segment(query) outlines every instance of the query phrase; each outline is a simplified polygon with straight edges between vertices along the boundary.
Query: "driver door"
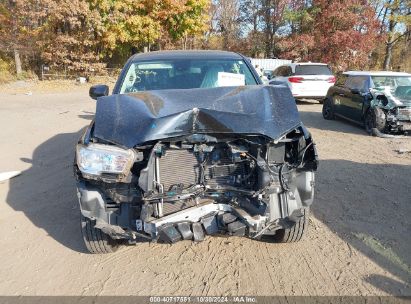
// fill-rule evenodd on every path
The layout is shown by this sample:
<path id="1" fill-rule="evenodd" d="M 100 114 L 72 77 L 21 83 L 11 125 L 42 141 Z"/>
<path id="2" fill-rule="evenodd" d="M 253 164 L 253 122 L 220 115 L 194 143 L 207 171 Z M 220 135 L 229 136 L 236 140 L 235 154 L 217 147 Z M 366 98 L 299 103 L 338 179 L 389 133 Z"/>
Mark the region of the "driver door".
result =
<path id="1" fill-rule="evenodd" d="M 368 76 L 353 76 L 350 82 L 349 81 L 349 86 L 342 101 L 342 106 L 344 114 L 346 117 L 357 122 L 361 122 L 366 92 L 368 85 Z"/>

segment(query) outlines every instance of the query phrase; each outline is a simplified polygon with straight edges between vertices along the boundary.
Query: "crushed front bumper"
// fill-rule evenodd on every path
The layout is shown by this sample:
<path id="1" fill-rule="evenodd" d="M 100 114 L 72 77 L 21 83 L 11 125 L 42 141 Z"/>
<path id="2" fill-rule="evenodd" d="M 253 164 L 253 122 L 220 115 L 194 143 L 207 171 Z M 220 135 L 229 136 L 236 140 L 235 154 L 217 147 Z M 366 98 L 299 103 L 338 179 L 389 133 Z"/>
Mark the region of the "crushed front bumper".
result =
<path id="1" fill-rule="evenodd" d="M 140 237 L 153 241 L 158 241 L 171 243 L 183 239 L 191 239 L 195 241 L 201 241 L 205 235 L 211 235 L 219 233 L 254 238 L 258 238 L 264 234 L 272 233 L 276 230 L 285 227 L 291 223 L 299 220 L 303 213 L 303 209 L 311 205 L 311 199 L 307 199 L 308 192 L 282 193 L 272 193 L 269 200 L 268 211 L 265 215 L 252 215 L 239 205 L 220 203 L 212 199 L 203 199 L 198 205 L 158 218 L 147 220 L 142 219 L 138 216 L 130 203 L 119 203 L 115 209 L 109 204 L 103 191 L 85 181 L 78 181 L 77 187 L 78 198 L 82 215 L 95 221 L 95 227 L 100 229 L 114 239 L 126 239 L 130 242 L 134 242 Z M 314 173 L 306 186 L 311 188 L 313 185 Z"/>
<path id="2" fill-rule="evenodd" d="M 95 227 L 100 229 L 114 239 L 127 239 L 132 240 L 136 239 L 137 235 L 133 230 L 133 228 L 130 224 L 129 218 L 132 213 L 130 204 L 119 204 L 117 208 L 111 208 L 107 202 L 107 198 L 102 191 L 96 187 L 89 185 L 84 181 L 79 181 L 77 184 L 77 194 L 81 213 L 83 216 L 95 221 Z"/>

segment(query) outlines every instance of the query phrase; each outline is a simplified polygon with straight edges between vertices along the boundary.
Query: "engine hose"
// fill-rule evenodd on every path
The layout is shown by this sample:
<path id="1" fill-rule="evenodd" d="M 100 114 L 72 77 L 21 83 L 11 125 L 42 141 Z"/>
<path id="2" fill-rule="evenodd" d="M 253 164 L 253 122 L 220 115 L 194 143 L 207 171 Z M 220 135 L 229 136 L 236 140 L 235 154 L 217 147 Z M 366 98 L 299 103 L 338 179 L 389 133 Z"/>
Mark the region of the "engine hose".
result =
<path id="1" fill-rule="evenodd" d="M 283 190 L 287 191 L 290 190 L 287 184 L 284 180 L 283 172 L 283 168 L 285 165 L 286 164 L 282 164 L 279 170 L 279 178 L 280 184 Z"/>
<path id="2" fill-rule="evenodd" d="M 309 147 L 313 145 L 313 142 L 310 142 L 304 149 L 301 159 L 301 161 L 299 165 L 296 167 L 304 167 L 304 159 L 306 152 L 307 151 Z"/>

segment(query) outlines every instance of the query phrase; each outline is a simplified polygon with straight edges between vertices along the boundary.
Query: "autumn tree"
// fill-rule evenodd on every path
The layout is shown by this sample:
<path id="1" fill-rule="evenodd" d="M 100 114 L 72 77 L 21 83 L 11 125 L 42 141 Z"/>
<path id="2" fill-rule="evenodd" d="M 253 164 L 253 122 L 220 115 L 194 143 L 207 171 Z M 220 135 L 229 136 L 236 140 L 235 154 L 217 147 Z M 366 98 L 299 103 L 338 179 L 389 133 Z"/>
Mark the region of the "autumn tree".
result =
<path id="1" fill-rule="evenodd" d="M 185 1 L 169 0 L 159 1 L 161 0 L 139 0 L 141 1 L 129 0 L 114 1 L 108 0 L 89 0 L 92 4 L 92 9 L 100 14 L 102 22 L 102 44 L 108 51 L 108 55 L 115 53 L 128 56 L 132 49 L 142 50 L 145 46 L 149 51 L 152 47 L 160 48 L 169 41 L 174 42 L 181 40 L 186 40 L 191 35 L 203 34 L 206 29 L 207 21 L 207 9 L 208 1 L 204 0 L 196 1 L 189 0 Z"/>
<path id="2" fill-rule="evenodd" d="M 315 38 L 315 31 L 320 30 L 315 28 L 315 18 L 319 12 L 319 8 L 310 2 L 303 0 L 295 0 L 290 1 L 284 12 L 284 19 L 286 24 L 285 31 L 280 39 L 279 44 L 281 51 L 281 55 L 286 58 L 290 58 L 297 61 L 307 60 L 311 57 L 313 49 L 316 47 Z"/>
<path id="3" fill-rule="evenodd" d="M 187 42 L 189 37 L 203 36 L 206 31 L 207 31 L 209 22 L 208 11 L 210 4 L 209 0 L 158 0 L 157 12 L 156 10 L 153 15 L 154 19 L 159 21 L 161 26 L 161 31 L 160 42 L 165 36 L 170 37 L 172 42 L 175 42 L 179 40 L 183 41 L 182 45 L 183 49 L 187 49 Z"/>
<path id="4" fill-rule="evenodd" d="M 43 28 L 39 36 L 38 43 L 43 61 L 54 67 L 65 67 L 71 71 L 81 71 L 86 74 L 103 66 L 101 62 L 97 47 L 99 39 L 101 36 L 101 18 L 96 12 L 92 10 L 89 3 L 83 0 L 56 0 L 48 2 L 47 21 L 47 27 Z"/>
<path id="5" fill-rule="evenodd" d="M 86 74 L 99 69 L 115 57 L 121 63 L 134 52 L 153 49 L 160 49 L 168 44 L 177 45 L 182 42 L 181 47 L 186 48 L 189 39 L 198 35 L 202 36 L 208 26 L 208 18 L 207 13 L 210 0 L 2 0 L 0 4 L 0 47 L 3 52 L 15 51 L 17 72 L 21 72 L 19 55 L 23 49 L 35 50 L 39 59 L 43 62 L 53 67 L 61 68 L 65 67 L 70 71 L 81 71 Z M 34 12 L 41 12 L 43 16 L 34 16 Z"/>
<path id="6" fill-rule="evenodd" d="M 265 48 L 264 39 L 264 35 L 262 31 L 263 27 L 262 18 L 262 9 L 263 5 L 262 0 L 242 0 L 240 6 L 241 19 L 243 23 L 243 32 L 248 33 L 247 37 L 248 43 L 248 54 L 253 57 L 257 57 L 261 54 L 264 54 Z"/>
<path id="7" fill-rule="evenodd" d="M 258 56 L 268 58 L 279 57 L 301 61 L 322 61 L 332 65 L 339 70 L 349 68 L 362 68 L 377 63 L 387 69 L 402 62 L 409 62 L 411 39 L 411 9 L 410 0 L 127 0 L 0 0 L 0 55 L 7 54 L 15 63 L 17 73 L 22 73 L 21 61 L 26 62 L 30 55 L 32 64 L 39 65 L 39 61 L 57 67 L 64 67 L 73 72 L 90 73 L 103 67 L 108 63 L 123 62 L 133 53 L 145 50 L 201 48 L 215 48 L 241 52 L 249 56 Z"/>
<path id="8" fill-rule="evenodd" d="M 35 44 L 38 31 L 44 23 L 45 7 L 44 3 L 32 0 L 5 0 L 0 2 L 0 49 L 4 52 L 13 54 L 17 75 L 22 74 L 22 64 L 21 55 L 35 54 L 36 50 Z"/>
<path id="9" fill-rule="evenodd" d="M 262 16 L 265 50 L 265 56 L 268 58 L 272 58 L 276 53 L 275 47 L 277 39 L 276 35 L 278 31 L 284 24 L 284 14 L 286 10 L 289 0 L 262 0 L 262 9 L 261 7 Z"/>
<path id="10" fill-rule="evenodd" d="M 160 36 L 160 24 L 158 20 L 153 19 L 153 11 L 156 7 L 156 3 L 149 1 L 121 0 L 122 1 L 102 0 L 88 0 L 90 4 L 90 9 L 95 15 L 95 20 L 98 20 L 98 27 L 95 27 L 95 34 L 98 45 L 99 55 L 102 57 L 111 57 L 115 54 L 124 60 L 131 54 L 133 49 L 141 49 L 145 46 L 149 46 L 155 42 Z"/>
<path id="11" fill-rule="evenodd" d="M 116 56 L 122 62 L 134 52 L 141 51 L 145 48 L 160 48 L 162 41 L 168 39 L 175 42 L 193 35 L 203 34 L 208 20 L 206 15 L 208 0 L 136 0 L 56 0 L 50 5 L 48 27 L 43 33 L 41 41 L 43 59 L 53 65 L 65 66 L 72 70 L 89 72 L 101 68 L 108 59 Z"/>
<path id="12" fill-rule="evenodd" d="M 394 48 L 401 39 L 407 39 L 411 32 L 411 0 L 385 0 L 383 1 L 375 1 L 375 6 L 378 16 L 381 21 L 381 34 L 386 33 L 385 46 L 383 69 L 387 70 L 391 68 L 391 64 L 393 51 Z"/>
<path id="13" fill-rule="evenodd" d="M 313 0 L 311 9 L 305 11 L 312 16 L 304 18 L 308 22 L 308 26 L 299 28 L 297 32 L 282 40 L 283 56 L 296 59 L 326 62 L 331 64 L 338 70 L 344 70 L 350 67 L 362 68 L 369 64 L 369 57 L 379 40 L 379 22 L 375 17 L 374 10 L 367 2 L 360 0 L 330 1 L 325 0 Z"/>

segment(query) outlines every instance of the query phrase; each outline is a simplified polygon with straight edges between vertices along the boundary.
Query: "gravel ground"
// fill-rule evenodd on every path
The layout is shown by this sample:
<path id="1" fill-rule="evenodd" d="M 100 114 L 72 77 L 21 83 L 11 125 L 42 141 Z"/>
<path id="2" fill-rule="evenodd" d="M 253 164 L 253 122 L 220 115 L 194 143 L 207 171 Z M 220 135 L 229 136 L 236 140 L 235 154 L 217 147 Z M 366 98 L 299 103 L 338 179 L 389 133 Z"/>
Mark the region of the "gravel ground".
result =
<path id="1" fill-rule="evenodd" d="M 30 94 L 0 92 L 0 171 L 22 170 L 22 175 L 0 184 L 0 295 L 7 295 L 411 295 L 411 220 L 411 178 L 411 139 L 384 139 L 367 136 L 360 127 L 341 121 L 324 121 L 321 115 L 321 104 L 302 102 L 298 104 L 302 119 L 312 133 L 317 145 L 321 162 L 317 178 L 316 200 L 312 209 L 308 236 L 301 242 L 293 244 L 264 243 L 243 238 L 209 237 L 203 242 L 197 244 L 185 241 L 172 245 L 163 245 L 146 243 L 127 247 L 112 255 L 87 255 L 80 233 L 79 215 L 72 169 L 74 146 L 83 129 L 92 120 L 95 104 L 88 96 L 86 87 L 77 86 L 64 92 L 44 93 L 32 90 Z"/>

